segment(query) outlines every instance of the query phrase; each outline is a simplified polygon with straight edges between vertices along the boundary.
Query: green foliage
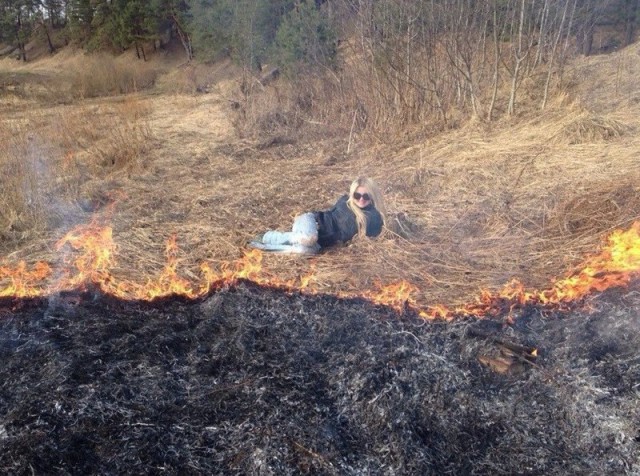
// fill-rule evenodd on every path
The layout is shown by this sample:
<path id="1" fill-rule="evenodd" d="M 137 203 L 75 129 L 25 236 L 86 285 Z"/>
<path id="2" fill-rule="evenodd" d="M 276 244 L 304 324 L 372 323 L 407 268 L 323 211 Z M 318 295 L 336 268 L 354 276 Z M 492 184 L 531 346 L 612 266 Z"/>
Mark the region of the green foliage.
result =
<path id="1" fill-rule="evenodd" d="M 35 0 L 0 0 L 0 41 L 5 41 L 17 45 L 22 59 L 26 61 L 26 50 L 25 46 L 32 34 L 39 14 L 39 1 Z"/>
<path id="2" fill-rule="evenodd" d="M 156 29 L 153 19 L 157 13 L 150 8 L 149 2 L 139 0 L 114 0 L 110 2 L 103 1 L 94 3 L 95 8 L 91 24 L 93 32 L 87 47 L 91 50 L 97 50 L 108 48 L 123 50 L 129 47 L 136 41 L 150 38 Z"/>
<path id="3" fill-rule="evenodd" d="M 41 3 L 44 10 L 46 16 L 49 22 L 53 27 L 57 27 L 62 25 L 64 21 L 64 14 L 65 4 L 64 0 L 42 0 Z"/>
<path id="4" fill-rule="evenodd" d="M 314 2 L 308 1 L 299 3 L 284 18 L 277 32 L 273 49 L 274 55 L 282 69 L 290 75 L 301 69 L 320 67 L 334 67 L 337 53 L 337 38 L 328 21 L 321 13 Z"/>
<path id="5" fill-rule="evenodd" d="M 315 68 L 336 68 L 338 29 L 343 27 L 347 37 L 355 33 L 384 68 L 408 71 L 411 64 L 402 65 L 403 58 L 410 58 L 417 43 L 426 55 L 449 37 L 451 42 L 449 52 L 458 55 L 465 48 L 471 51 L 484 29 L 490 35 L 495 28 L 502 42 L 512 41 L 518 29 L 522 0 L 490 0 L 486 2 L 474 2 L 470 0 L 437 0 L 429 2 L 417 2 L 409 0 L 379 0 L 373 1 L 329 0 L 0 0 L 0 41 L 16 44 L 22 53 L 34 30 L 45 21 L 55 28 L 66 22 L 67 36 L 91 50 L 124 50 L 162 37 L 168 32 L 180 40 L 189 57 L 205 61 L 227 56 L 245 68 L 258 69 L 265 63 L 276 63 L 289 76 Z M 586 52 L 590 47 L 597 26 L 626 33 L 622 45 L 634 38 L 640 12 L 640 0 L 552 0 L 545 4 L 548 34 L 554 34 L 548 24 L 570 2 L 571 30 L 566 32 L 567 39 L 573 36 Z M 542 3 L 525 1 L 526 35 L 533 39 L 539 32 Z"/>
<path id="6" fill-rule="evenodd" d="M 221 56 L 231 54 L 232 35 L 230 26 L 234 20 L 234 15 L 233 2 L 224 2 L 213 0 L 193 0 L 189 2 L 192 16 L 189 26 L 192 32 L 192 39 L 194 47 L 198 53 L 198 57 L 203 60 L 214 60 Z"/>
<path id="7" fill-rule="evenodd" d="M 214 59 L 222 55 L 230 56 L 238 63 L 244 66 L 254 68 L 268 60 L 268 53 L 273 44 L 278 29 L 285 14 L 293 8 L 295 2 L 291 0 L 193 0 L 189 2 L 192 13 L 192 20 L 189 25 L 193 35 L 194 45 L 201 59 Z"/>
<path id="8" fill-rule="evenodd" d="M 67 4 L 67 14 L 69 21 L 67 26 L 71 37 L 73 39 L 81 42 L 89 39 L 91 34 L 91 26 L 94 15 L 94 8 L 91 3 L 91 0 L 69 0 Z"/>

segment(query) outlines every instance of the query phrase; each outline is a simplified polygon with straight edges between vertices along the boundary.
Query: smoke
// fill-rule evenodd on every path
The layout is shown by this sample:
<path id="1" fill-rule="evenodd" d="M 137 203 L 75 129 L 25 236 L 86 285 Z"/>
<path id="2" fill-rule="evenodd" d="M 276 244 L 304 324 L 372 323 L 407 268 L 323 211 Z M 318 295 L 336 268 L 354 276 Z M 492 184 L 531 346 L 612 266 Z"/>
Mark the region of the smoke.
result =
<path id="1" fill-rule="evenodd" d="M 65 162 L 63 151 L 50 141 L 45 140 L 37 133 L 29 132 L 16 135 L 10 151 L 14 162 L 14 200 L 19 198 L 29 220 L 21 224 L 24 238 L 36 234 L 45 238 L 48 246 L 53 241 L 58 239 L 65 233 L 91 218 L 78 206 L 77 199 L 79 191 L 79 171 L 71 164 Z M 73 258 L 68 247 L 63 247 L 47 259 L 52 271 L 44 285 L 47 289 L 56 289 L 59 282 L 67 276 L 70 262 Z M 52 305 L 58 300 L 57 293 L 50 293 L 48 298 Z"/>

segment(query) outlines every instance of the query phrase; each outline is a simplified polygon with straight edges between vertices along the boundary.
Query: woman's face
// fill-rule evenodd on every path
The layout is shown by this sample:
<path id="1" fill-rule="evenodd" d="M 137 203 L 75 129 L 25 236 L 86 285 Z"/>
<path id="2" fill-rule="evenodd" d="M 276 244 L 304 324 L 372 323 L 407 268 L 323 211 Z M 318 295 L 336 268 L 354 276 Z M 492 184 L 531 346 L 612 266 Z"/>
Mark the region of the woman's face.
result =
<path id="1" fill-rule="evenodd" d="M 371 204 L 371 197 L 366 188 L 367 187 L 359 186 L 355 191 L 352 198 L 354 203 L 360 208 L 364 208 Z"/>

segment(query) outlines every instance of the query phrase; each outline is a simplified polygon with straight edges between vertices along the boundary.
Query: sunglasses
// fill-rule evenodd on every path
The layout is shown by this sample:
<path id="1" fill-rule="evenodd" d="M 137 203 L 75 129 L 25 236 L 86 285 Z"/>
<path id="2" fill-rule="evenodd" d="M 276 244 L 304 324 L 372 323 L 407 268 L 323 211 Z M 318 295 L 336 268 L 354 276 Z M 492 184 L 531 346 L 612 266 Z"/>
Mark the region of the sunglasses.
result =
<path id="1" fill-rule="evenodd" d="M 361 198 L 367 201 L 371 200 L 371 198 L 369 194 L 367 193 L 361 194 L 357 192 L 354 192 L 353 194 L 353 198 L 357 201 L 361 199 Z"/>

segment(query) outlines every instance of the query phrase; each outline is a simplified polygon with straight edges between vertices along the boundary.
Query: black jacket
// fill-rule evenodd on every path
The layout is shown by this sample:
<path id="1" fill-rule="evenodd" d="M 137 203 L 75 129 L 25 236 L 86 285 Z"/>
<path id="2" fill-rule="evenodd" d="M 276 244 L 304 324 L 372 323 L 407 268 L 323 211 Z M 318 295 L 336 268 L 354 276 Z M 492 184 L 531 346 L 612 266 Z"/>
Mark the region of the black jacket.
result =
<path id="1" fill-rule="evenodd" d="M 345 195 L 338 199 L 336 203 L 331 209 L 326 211 L 314 212 L 318 226 L 318 243 L 321 247 L 325 247 L 333 245 L 339 242 L 345 242 L 351 240 L 358 232 L 357 224 L 355 215 L 347 204 L 348 197 Z M 383 224 L 382 216 L 372 203 L 370 205 L 362 209 L 367 218 L 367 223 L 366 236 L 372 237 L 377 236 L 381 233 Z"/>

